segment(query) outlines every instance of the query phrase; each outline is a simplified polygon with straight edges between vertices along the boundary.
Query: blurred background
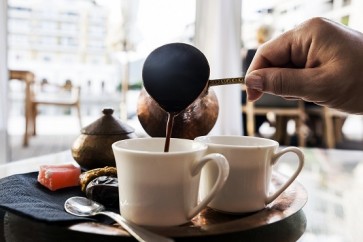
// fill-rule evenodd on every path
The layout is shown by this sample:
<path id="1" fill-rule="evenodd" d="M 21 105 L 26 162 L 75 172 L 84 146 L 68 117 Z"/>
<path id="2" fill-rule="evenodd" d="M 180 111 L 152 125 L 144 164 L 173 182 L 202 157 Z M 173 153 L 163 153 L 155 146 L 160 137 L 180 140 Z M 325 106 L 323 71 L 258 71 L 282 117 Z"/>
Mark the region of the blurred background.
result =
<path id="1" fill-rule="evenodd" d="M 328 18 L 363 32 L 363 23 L 361 13 L 363 6 L 363 0 L 252 0 L 210 1 L 202 3 L 198 0 L 12 0 L 2 1 L 1 8 L 2 24 L 5 28 L 3 42 L 6 55 L 3 60 L 6 64 L 2 71 L 24 71 L 34 73 L 33 82 L 39 85 L 34 90 L 35 95 L 43 95 L 48 101 L 66 90 L 70 91 L 76 86 L 75 93 L 61 95 L 64 102 L 71 105 L 38 105 L 36 120 L 37 126 L 36 135 L 29 138 L 28 144 L 24 145 L 26 102 L 26 82 L 9 74 L 0 78 L 0 87 L 7 92 L 1 96 L 1 111 L 0 127 L 2 134 L 1 153 L 5 155 L 5 162 L 69 149 L 83 127 L 99 118 L 104 107 L 112 107 L 115 111 L 114 115 L 134 127 L 138 136 L 147 135 L 140 124 L 136 114 L 136 105 L 142 85 L 141 69 L 146 56 L 154 49 L 165 43 L 174 42 L 182 42 L 196 45 L 207 52 L 199 38 L 205 29 L 198 24 L 198 19 L 204 18 L 208 19 L 208 11 L 222 11 L 227 2 L 239 9 L 228 9 L 220 16 L 227 16 L 233 11 L 233 20 L 238 29 L 232 33 L 238 38 L 235 50 L 239 70 L 230 75 L 242 75 L 248 63 L 247 52 L 257 48 L 262 43 L 294 27 L 308 18 L 319 16 Z M 255 128 L 248 134 L 244 109 L 243 92 L 239 87 L 233 86 L 238 93 L 232 102 L 238 104 L 233 112 L 240 116 L 233 123 L 237 128 L 232 131 L 220 131 L 220 133 L 247 134 L 268 137 L 275 137 L 279 124 L 283 124 L 283 132 L 284 138 L 279 141 L 285 144 L 347 149 L 363 149 L 363 121 L 361 117 L 339 113 L 306 104 L 303 111 L 304 126 L 297 126 L 298 120 L 293 116 L 282 122 L 278 122 L 282 116 L 277 111 L 269 110 L 255 117 Z M 335 141 L 331 143 L 324 132 L 328 132 L 323 116 L 328 113 L 331 117 L 334 128 Z M 215 35 L 230 25 L 227 18 L 221 18 L 219 23 L 213 23 L 216 27 Z M 299 134 L 300 128 L 305 142 L 299 143 Z M 217 64 L 207 55 L 212 67 Z M 221 38 L 209 34 L 210 40 Z M 277 108 L 284 108 L 284 104 L 278 103 Z"/>

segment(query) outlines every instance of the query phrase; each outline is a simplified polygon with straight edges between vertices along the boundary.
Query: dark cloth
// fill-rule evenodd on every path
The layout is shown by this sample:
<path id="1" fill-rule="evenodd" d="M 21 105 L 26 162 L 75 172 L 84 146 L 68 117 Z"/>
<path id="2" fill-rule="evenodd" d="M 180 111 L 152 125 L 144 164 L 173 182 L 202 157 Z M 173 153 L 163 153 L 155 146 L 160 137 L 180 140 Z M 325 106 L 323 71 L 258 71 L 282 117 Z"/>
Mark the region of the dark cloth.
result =
<path id="1" fill-rule="evenodd" d="M 84 196 L 79 187 L 66 188 L 55 191 L 51 191 L 37 182 L 37 178 L 38 172 L 34 172 L 32 173 L 22 174 L 10 176 L 0 179 L 0 210 L 2 210 L 40 221 L 47 222 L 53 222 L 90 221 L 95 219 L 77 217 L 69 214 L 64 210 L 64 203 L 69 197 L 76 196 Z"/>

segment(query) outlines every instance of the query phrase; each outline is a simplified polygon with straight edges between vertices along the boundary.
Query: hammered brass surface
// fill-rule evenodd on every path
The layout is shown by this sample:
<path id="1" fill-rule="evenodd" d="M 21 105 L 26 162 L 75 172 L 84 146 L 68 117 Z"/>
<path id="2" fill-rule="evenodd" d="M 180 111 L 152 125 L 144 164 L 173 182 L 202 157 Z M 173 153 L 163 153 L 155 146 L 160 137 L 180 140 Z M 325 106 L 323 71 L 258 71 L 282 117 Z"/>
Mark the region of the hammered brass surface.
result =
<path id="1" fill-rule="evenodd" d="M 207 135 L 214 126 L 218 116 L 219 106 L 216 94 L 213 90 L 209 89 L 208 92 L 203 92 L 202 96 L 195 101 L 188 107 L 174 118 L 174 125 L 172 135 L 175 138 L 180 138 L 193 139 L 198 136 Z M 166 130 L 167 114 L 148 94 L 144 88 L 140 93 L 137 106 L 137 114 L 140 122 L 145 131 L 152 137 L 166 137 Z"/>
<path id="2" fill-rule="evenodd" d="M 116 166 L 112 148 L 112 144 L 117 141 L 125 139 L 136 138 L 136 135 L 133 128 L 127 124 L 116 118 L 113 115 L 114 110 L 110 108 L 104 108 L 102 111 L 103 115 L 92 123 L 82 129 L 80 134 L 73 143 L 71 150 L 73 158 L 82 168 L 87 169 L 101 168 L 107 166 Z"/>
<path id="3" fill-rule="evenodd" d="M 136 137 L 134 133 L 123 135 L 91 135 L 81 134 L 73 143 L 71 152 L 74 159 L 82 168 L 87 169 L 101 168 L 107 166 L 116 166 L 115 161 L 112 149 L 112 144 L 115 142 L 123 139 L 134 138 Z"/>

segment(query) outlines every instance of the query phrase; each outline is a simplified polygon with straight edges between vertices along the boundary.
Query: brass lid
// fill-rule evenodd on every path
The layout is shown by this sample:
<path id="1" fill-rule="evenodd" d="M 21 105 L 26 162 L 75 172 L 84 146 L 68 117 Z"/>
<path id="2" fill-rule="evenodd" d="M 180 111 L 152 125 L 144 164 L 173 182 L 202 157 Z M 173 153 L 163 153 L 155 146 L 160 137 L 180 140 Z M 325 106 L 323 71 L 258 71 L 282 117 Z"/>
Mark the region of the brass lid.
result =
<path id="1" fill-rule="evenodd" d="M 117 135 L 133 133 L 134 129 L 130 126 L 124 123 L 123 123 L 118 119 L 114 118 L 113 114 L 114 110 L 111 108 L 105 108 L 101 111 L 104 115 L 100 118 L 98 119 L 94 122 L 83 128 L 81 131 L 82 134 L 95 135 Z"/>

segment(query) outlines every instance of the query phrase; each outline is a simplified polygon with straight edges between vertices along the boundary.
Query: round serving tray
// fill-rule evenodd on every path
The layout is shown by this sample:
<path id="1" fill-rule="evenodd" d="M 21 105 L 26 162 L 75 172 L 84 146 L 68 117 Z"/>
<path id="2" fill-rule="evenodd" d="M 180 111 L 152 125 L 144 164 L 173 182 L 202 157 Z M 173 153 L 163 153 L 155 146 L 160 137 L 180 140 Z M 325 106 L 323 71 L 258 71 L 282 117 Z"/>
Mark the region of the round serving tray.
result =
<path id="1" fill-rule="evenodd" d="M 193 219 L 190 223 L 180 226 L 161 228 L 149 228 L 149 229 L 161 234 L 174 238 L 191 237 L 201 237 L 231 234 L 254 229 L 280 222 L 299 212 L 307 202 L 307 193 L 304 187 L 299 182 L 295 181 L 278 198 L 264 209 L 255 213 L 240 215 L 224 214 L 208 208 L 203 211 Z M 69 229 L 91 233 L 102 233 L 119 234 L 119 236 L 128 236 L 127 231 L 120 231 L 121 227 L 119 227 L 115 232 L 114 227 L 109 226 L 103 227 L 99 231 L 93 223 L 81 223 L 69 227 Z M 273 173 L 272 182 L 275 187 L 278 187 L 286 181 L 286 177 L 278 173 Z M 298 217 L 303 216 L 304 218 L 300 218 L 302 223 L 300 229 L 305 230 L 306 225 L 304 216 L 301 213 Z"/>
<path id="2" fill-rule="evenodd" d="M 166 236 L 174 238 L 177 241 L 257 241 L 261 242 L 266 241 L 295 241 L 304 233 L 306 226 L 306 219 L 302 209 L 306 203 L 308 198 L 306 189 L 299 182 L 295 181 L 273 202 L 264 209 L 255 213 L 240 215 L 223 214 L 208 208 L 203 211 L 193 219 L 190 223 L 179 226 L 158 228 L 150 227 L 149 229 Z M 28 219 L 10 213 L 6 213 L 5 218 L 4 233 L 7 241 L 23 241 L 30 236 L 38 236 L 35 241 L 76 241 L 107 241 L 136 241 L 131 236 L 118 225 L 105 225 L 93 222 L 84 222 L 71 225 L 60 226 L 48 225 Z M 272 184 L 277 188 L 287 180 L 285 176 L 278 173 L 273 173 L 272 178 Z"/>

